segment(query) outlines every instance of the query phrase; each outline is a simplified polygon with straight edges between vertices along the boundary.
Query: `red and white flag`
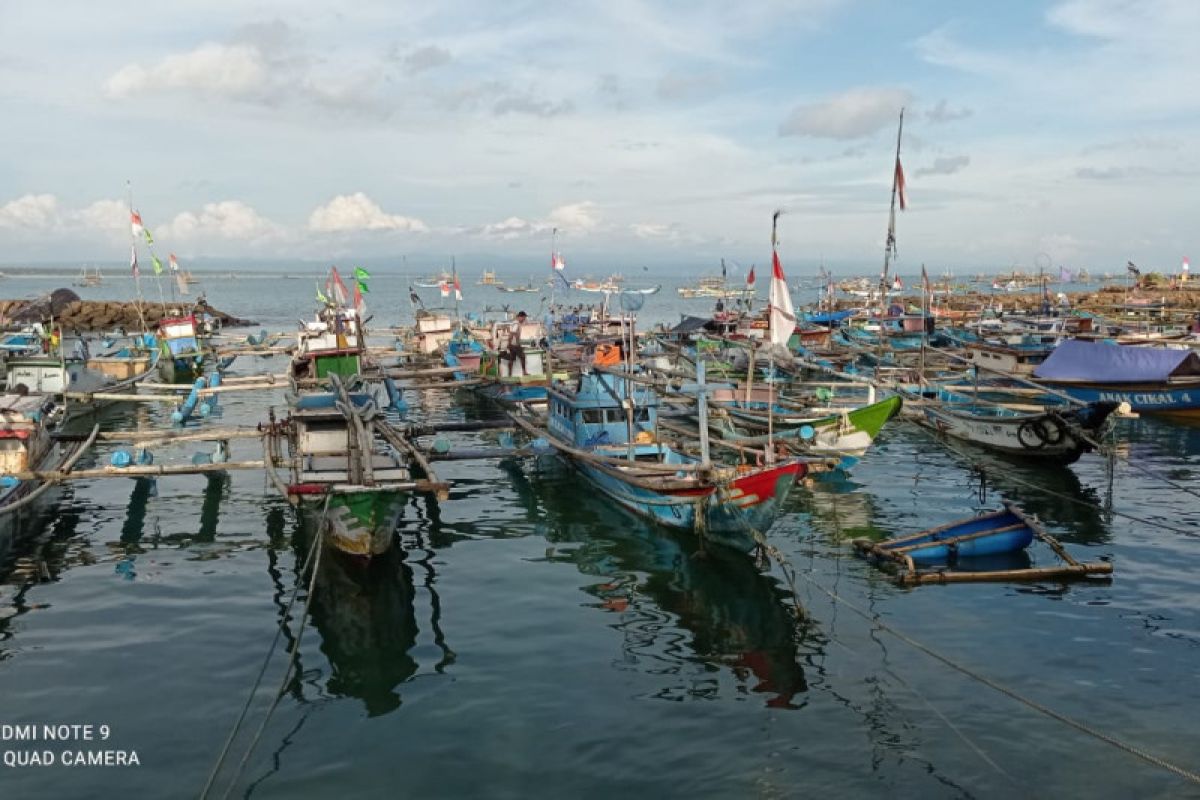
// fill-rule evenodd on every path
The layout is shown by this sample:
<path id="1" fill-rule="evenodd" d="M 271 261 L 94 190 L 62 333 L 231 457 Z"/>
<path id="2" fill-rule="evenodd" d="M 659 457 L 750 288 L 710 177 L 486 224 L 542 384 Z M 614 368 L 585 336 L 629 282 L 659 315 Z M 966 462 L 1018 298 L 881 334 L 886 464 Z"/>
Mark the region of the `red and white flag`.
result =
<path id="1" fill-rule="evenodd" d="M 892 287 L 893 291 L 900 291 L 904 289 L 904 285 L 899 275 L 896 275 L 894 278 Z"/>
<path id="2" fill-rule="evenodd" d="M 1183 273 L 1186 274 L 1190 271 L 1190 263 L 1189 258 L 1185 256 L 1182 260 L 1181 268 Z"/>
<path id="3" fill-rule="evenodd" d="M 131 210 L 130 214 L 131 218 L 131 228 L 132 234 L 135 239 L 144 236 L 144 227 L 139 213 L 135 211 Z"/>
<path id="4" fill-rule="evenodd" d="M 554 252 L 552 255 L 552 268 L 556 270 L 561 271 L 565 269 L 565 262 L 560 253 Z"/>
<path id="5" fill-rule="evenodd" d="M 179 267 L 178 262 L 176 257 L 173 253 L 169 255 L 169 266 L 170 270 L 174 273 L 179 271 Z"/>
<path id="6" fill-rule="evenodd" d="M 445 298 L 449 297 L 450 291 L 450 284 L 443 280 L 438 284 L 441 297 Z"/>
<path id="7" fill-rule="evenodd" d="M 136 245 L 131 245 L 131 273 L 136 278 L 140 277 L 140 272 L 137 258 Z"/>
<path id="8" fill-rule="evenodd" d="M 776 250 L 773 254 L 773 270 L 768 296 L 770 340 L 772 344 L 786 347 L 796 327 L 796 320 L 789 291 L 779 257 Z"/>
<path id="9" fill-rule="evenodd" d="M 360 319 L 365 316 L 366 310 L 365 300 L 361 291 L 360 286 L 357 281 L 353 291 L 353 299 L 355 311 Z"/>
<path id="10" fill-rule="evenodd" d="M 346 306 L 349 300 L 350 294 L 346 285 L 343 281 L 335 266 L 330 269 L 331 271 L 325 287 L 325 294 L 339 306 Z"/>
<path id="11" fill-rule="evenodd" d="M 755 275 L 755 269 L 753 265 L 752 265 L 749 272 L 747 276 L 746 283 L 748 287 L 753 288 L 755 284 L 756 280 Z"/>
<path id="12" fill-rule="evenodd" d="M 457 275 L 455 275 L 454 280 L 454 288 L 455 296 L 456 300 L 461 301 L 462 297 L 461 282 Z"/>
<path id="13" fill-rule="evenodd" d="M 899 206 L 902 211 L 907 208 L 906 184 L 901 162 L 897 155 L 895 170 L 894 182 L 899 201 Z"/>

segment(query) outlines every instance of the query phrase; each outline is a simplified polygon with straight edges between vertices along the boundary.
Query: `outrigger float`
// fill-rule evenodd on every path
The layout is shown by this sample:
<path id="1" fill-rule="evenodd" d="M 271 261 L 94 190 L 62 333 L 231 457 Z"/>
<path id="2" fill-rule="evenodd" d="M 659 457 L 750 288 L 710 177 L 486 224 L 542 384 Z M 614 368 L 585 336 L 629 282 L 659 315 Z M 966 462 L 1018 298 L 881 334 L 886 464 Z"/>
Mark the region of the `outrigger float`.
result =
<path id="1" fill-rule="evenodd" d="M 1026 514 L 1013 504 L 1005 501 L 1003 510 L 960 520 L 905 536 L 879 541 L 860 538 L 852 541 L 856 551 L 878 563 L 899 567 L 894 579 L 901 585 L 919 585 L 941 583 L 1059 580 L 1111 574 L 1113 567 L 1109 562 L 1080 563 L 1073 558 L 1057 540 L 1048 534 L 1037 518 Z M 1064 561 L 1057 566 L 1008 569 L 986 569 L 985 559 L 1017 553 L 1027 548 L 1035 538 L 1045 543 Z"/>

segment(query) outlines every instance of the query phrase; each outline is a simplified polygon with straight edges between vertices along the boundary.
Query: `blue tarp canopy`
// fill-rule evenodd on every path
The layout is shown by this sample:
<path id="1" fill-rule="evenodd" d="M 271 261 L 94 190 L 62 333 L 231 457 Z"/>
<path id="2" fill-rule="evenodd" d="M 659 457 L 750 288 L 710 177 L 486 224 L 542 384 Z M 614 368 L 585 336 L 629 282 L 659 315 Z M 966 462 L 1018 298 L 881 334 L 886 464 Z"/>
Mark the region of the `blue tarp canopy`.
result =
<path id="1" fill-rule="evenodd" d="M 1159 382 L 1183 376 L 1200 376 L 1200 358 L 1192 350 L 1178 350 L 1144 347 L 1134 347 L 1077 340 L 1066 340 L 1059 344 L 1034 372 L 1035 378 L 1054 381 L 1117 384 Z"/>

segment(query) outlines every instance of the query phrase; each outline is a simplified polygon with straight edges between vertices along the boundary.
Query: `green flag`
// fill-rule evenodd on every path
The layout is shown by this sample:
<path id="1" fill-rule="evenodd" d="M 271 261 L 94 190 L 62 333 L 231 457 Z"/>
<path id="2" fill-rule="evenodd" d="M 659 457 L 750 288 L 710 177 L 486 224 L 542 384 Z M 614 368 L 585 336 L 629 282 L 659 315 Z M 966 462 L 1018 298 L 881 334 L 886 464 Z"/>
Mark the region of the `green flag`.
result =
<path id="1" fill-rule="evenodd" d="M 356 281 L 362 282 L 371 277 L 370 273 L 365 269 L 361 267 L 356 267 L 354 270 L 354 277 Z"/>
<path id="2" fill-rule="evenodd" d="M 143 228 L 143 234 L 146 241 L 148 245 L 153 245 L 153 239 L 151 233 L 148 228 Z"/>
<path id="3" fill-rule="evenodd" d="M 369 293 L 369 289 L 368 285 L 364 282 L 360 280 L 356 280 L 356 285 L 362 293 Z"/>
<path id="4" fill-rule="evenodd" d="M 323 304 L 329 304 L 329 300 L 323 293 L 318 284 L 316 287 L 316 297 L 317 301 Z"/>
<path id="5" fill-rule="evenodd" d="M 151 255 L 155 275 L 160 275 L 163 271 L 163 266 L 160 260 L 157 256 L 152 253 Z"/>

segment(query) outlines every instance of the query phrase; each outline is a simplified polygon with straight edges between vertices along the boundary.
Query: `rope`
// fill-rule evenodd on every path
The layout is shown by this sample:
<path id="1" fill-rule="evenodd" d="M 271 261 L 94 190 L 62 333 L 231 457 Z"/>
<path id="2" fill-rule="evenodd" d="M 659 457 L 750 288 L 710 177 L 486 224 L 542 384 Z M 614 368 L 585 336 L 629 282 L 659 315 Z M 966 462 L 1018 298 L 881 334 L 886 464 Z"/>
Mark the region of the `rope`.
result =
<path id="1" fill-rule="evenodd" d="M 1144 466 L 1139 464 L 1115 451 L 1104 446 L 1081 432 L 1074 434 L 1079 438 L 1093 447 L 1098 451 L 1107 454 L 1111 450 L 1112 454 L 1130 466 L 1157 480 L 1159 480 L 1173 488 L 1200 498 L 1200 492 L 1172 480 Z"/>
<path id="2" fill-rule="evenodd" d="M 295 640 L 281 687 L 240 764 L 237 773 L 222 797 L 227 797 L 243 771 L 246 763 L 264 728 L 285 690 L 287 681 L 294 665 L 297 649 L 304 630 L 320 560 L 322 533 L 331 495 L 327 495 L 318 526 L 318 533 L 313 539 L 301 570 L 301 576 L 313 565 L 313 571 L 300 628 Z M 283 633 L 282 623 L 277 629 L 247 698 L 235 723 L 228 735 L 200 795 L 200 800 L 208 797 L 231 746 L 244 721 Z M 301 583 L 297 580 L 282 619 L 290 618 L 292 609 L 297 599 Z"/>
<path id="3" fill-rule="evenodd" d="M 972 679 L 1034 710 L 1145 761 L 1168 771 L 1193 783 L 1200 784 L 1200 775 L 1170 762 L 1145 750 L 1130 744 L 1054 710 L 1007 687 L 938 652 L 898 630 L 831 591 L 807 575 L 803 575 L 804 579 L 836 603 L 840 603 L 864 619 L 903 642 Z"/>
<path id="4" fill-rule="evenodd" d="M 1005 475 L 1005 479 L 1047 495 L 1061 499 L 1090 508 L 1095 508 L 1092 504 L 1079 498 L 1068 495 L 1022 479 L 1015 476 L 1010 472 Z M 1195 537 L 1197 533 L 1195 529 L 1185 529 L 1113 509 L 1107 509 L 1108 513 L 1147 525 L 1191 537 Z M 914 424 L 915 427 L 928 435 L 944 447 L 968 461 L 983 474 L 983 467 L 974 460 L 970 454 L 951 444 L 942 437 L 918 424 Z"/>

